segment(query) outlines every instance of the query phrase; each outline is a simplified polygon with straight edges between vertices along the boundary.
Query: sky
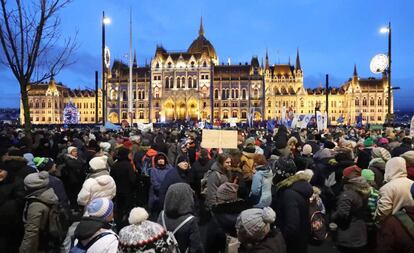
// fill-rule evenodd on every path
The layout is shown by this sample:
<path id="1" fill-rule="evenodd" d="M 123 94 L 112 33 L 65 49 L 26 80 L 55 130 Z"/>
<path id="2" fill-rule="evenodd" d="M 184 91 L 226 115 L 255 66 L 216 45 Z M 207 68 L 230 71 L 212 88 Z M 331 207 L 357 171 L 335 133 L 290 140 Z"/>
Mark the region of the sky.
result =
<path id="1" fill-rule="evenodd" d="M 111 19 L 112 23 L 106 26 L 106 43 L 111 51 L 111 62 L 115 59 L 128 60 L 125 56 L 129 51 L 129 14 L 132 9 L 132 25 L 133 47 L 137 54 L 138 65 L 142 66 L 154 56 L 156 45 L 161 44 L 168 50 L 187 50 L 192 41 L 197 38 L 201 15 L 203 19 L 205 35 L 213 44 L 221 62 L 226 62 L 229 57 L 232 63 L 249 62 L 254 55 L 264 59 L 267 47 L 271 64 L 294 62 L 297 48 L 299 48 L 306 89 L 316 87 L 325 82 L 325 75 L 329 74 L 331 86 L 338 87 L 352 76 L 354 63 L 360 77 L 381 77 L 370 72 L 369 65 L 373 56 L 380 53 L 387 53 L 388 42 L 387 35 L 379 34 L 379 29 L 391 21 L 392 29 L 392 84 L 402 89 L 395 91 L 395 110 L 414 110 L 414 101 L 411 97 L 414 92 L 414 71 L 412 71 L 414 36 L 413 28 L 414 20 L 412 13 L 414 1 L 406 0 L 293 0 L 289 1 L 275 0 L 157 0 L 75 0 L 60 12 L 62 39 L 77 34 L 78 50 L 70 57 L 77 62 L 63 70 L 54 79 L 72 88 L 94 88 L 95 70 L 101 71 L 101 28 L 102 10 Z M 7 67 L 0 65 L 0 84 L 4 89 L 0 94 L 0 107 L 19 107 L 19 85 Z"/>

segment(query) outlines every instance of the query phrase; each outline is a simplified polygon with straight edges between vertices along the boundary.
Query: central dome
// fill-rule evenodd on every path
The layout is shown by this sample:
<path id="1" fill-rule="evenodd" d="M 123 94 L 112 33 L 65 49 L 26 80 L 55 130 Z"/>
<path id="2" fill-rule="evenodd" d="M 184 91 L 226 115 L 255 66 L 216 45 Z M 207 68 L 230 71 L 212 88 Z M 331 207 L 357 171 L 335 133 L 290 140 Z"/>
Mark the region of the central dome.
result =
<path id="1" fill-rule="evenodd" d="M 204 30 L 203 25 L 201 20 L 200 26 L 199 35 L 192 43 L 188 49 L 188 53 L 194 54 L 201 53 L 199 54 L 205 53 L 212 59 L 213 59 L 218 62 L 218 58 L 215 50 L 211 42 L 204 37 Z"/>

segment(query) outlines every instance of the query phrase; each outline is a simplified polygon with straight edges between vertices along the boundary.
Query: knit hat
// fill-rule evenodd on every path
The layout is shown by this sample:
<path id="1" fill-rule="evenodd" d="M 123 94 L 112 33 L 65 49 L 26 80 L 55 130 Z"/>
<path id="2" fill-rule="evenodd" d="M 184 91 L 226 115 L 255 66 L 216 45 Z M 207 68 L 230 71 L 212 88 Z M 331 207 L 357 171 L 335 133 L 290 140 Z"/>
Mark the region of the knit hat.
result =
<path id="1" fill-rule="evenodd" d="M 243 242 L 244 241 L 259 241 L 263 240 L 270 230 L 270 224 L 274 222 L 276 218 L 276 215 L 272 208 L 266 207 L 262 209 L 256 208 L 249 209 L 242 212 L 237 219 L 236 223 L 236 227 L 239 240 Z"/>
<path id="2" fill-rule="evenodd" d="M 256 146 L 255 148 L 254 144 L 251 144 L 247 145 L 247 146 L 243 148 L 243 152 L 253 154 L 256 152 Z"/>
<path id="3" fill-rule="evenodd" d="M 361 173 L 361 175 L 364 179 L 365 178 L 366 181 L 374 181 L 375 179 L 375 174 L 372 170 L 368 169 L 363 169 Z"/>
<path id="4" fill-rule="evenodd" d="M 389 144 L 389 140 L 386 138 L 382 137 L 378 139 L 377 143 L 380 145 L 385 145 Z"/>
<path id="5" fill-rule="evenodd" d="M 312 149 L 311 145 L 307 144 L 305 144 L 302 149 L 302 154 L 305 155 L 312 155 Z"/>
<path id="6" fill-rule="evenodd" d="M 94 199 L 87 205 L 86 210 L 85 216 L 89 216 L 101 218 L 105 219 L 110 216 L 113 212 L 113 203 L 110 199 L 104 198 L 97 198 L 95 199 Z"/>
<path id="7" fill-rule="evenodd" d="M 133 143 L 139 143 L 141 139 L 141 137 L 137 135 L 134 135 L 130 137 L 130 141 Z"/>
<path id="8" fill-rule="evenodd" d="M 108 157 L 106 156 L 98 156 L 100 157 L 95 157 L 90 160 L 89 164 L 92 170 L 97 170 L 106 169 L 107 167 L 107 161 Z"/>
<path id="9" fill-rule="evenodd" d="M 255 143 L 255 138 L 254 137 L 250 137 L 246 139 L 244 145 L 246 146 L 253 145 L 254 147 Z"/>
<path id="10" fill-rule="evenodd" d="M 101 142 L 99 145 L 100 148 L 105 152 L 109 152 L 111 148 L 111 144 L 108 142 Z"/>
<path id="11" fill-rule="evenodd" d="M 68 154 L 71 154 L 72 151 L 78 148 L 75 148 L 77 147 L 72 146 L 68 147 L 67 151 L 68 149 Z"/>
<path id="12" fill-rule="evenodd" d="M 403 158 L 407 161 L 406 162 L 407 166 L 414 166 L 414 151 L 408 151 L 399 156 Z"/>
<path id="13" fill-rule="evenodd" d="M 188 163 L 188 161 L 187 157 L 183 156 L 179 156 L 177 159 L 177 165 L 182 162 L 185 161 Z"/>
<path id="14" fill-rule="evenodd" d="M 49 183 L 49 176 L 48 172 L 44 171 L 42 171 L 38 173 L 32 173 L 26 176 L 24 180 L 24 183 L 25 187 L 31 190 L 35 190 L 44 188 L 48 187 Z"/>
<path id="15" fill-rule="evenodd" d="M 36 166 L 39 171 L 47 171 L 51 169 L 54 164 L 54 160 L 52 158 L 40 157 L 35 157 L 33 160 Z"/>
<path id="16" fill-rule="evenodd" d="M 348 167 L 343 170 L 343 177 L 349 178 L 352 177 L 357 176 L 361 176 L 361 167 L 360 169 L 357 165 L 353 165 L 353 166 Z"/>
<path id="17" fill-rule="evenodd" d="M 148 220 L 148 215 L 147 211 L 143 208 L 138 207 L 131 210 L 129 217 L 129 222 L 131 225 L 125 227 L 120 230 L 119 235 L 119 252 L 168 252 L 169 247 L 170 247 L 167 234 L 164 228 L 160 225 L 154 222 Z"/>
<path id="18" fill-rule="evenodd" d="M 334 149 L 336 145 L 334 145 L 336 144 L 330 141 L 325 141 L 324 146 L 324 148 L 330 149 Z"/>
<path id="19" fill-rule="evenodd" d="M 297 172 L 297 168 L 296 165 L 293 160 L 285 157 L 280 157 L 277 161 L 274 168 L 271 170 L 274 170 L 273 173 L 274 174 L 273 183 L 276 184 L 285 179 L 293 175 Z"/>
<path id="20" fill-rule="evenodd" d="M 33 162 L 34 158 L 33 154 L 29 153 L 25 153 L 24 155 L 23 153 L 23 157 L 27 160 L 27 165 L 31 167 L 36 168 L 36 166 L 34 160 Z"/>
<path id="21" fill-rule="evenodd" d="M 370 137 L 369 137 L 365 139 L 363 143 L 365 147 L 371 147 L 374 143 L 373 139 Z"/>
<path id="22" fill-rule="evenodd" d="M 391 155 L 389 151 L 384 148 L 380 147 L 374 147 L 372 150 L 371 155 L 372 153 L 372 158 L 380 158 L 384 160 L 385 162 L 391 159 Z"/>
<path id="23" fill-rule="evenodd" d="M 238 187 L 240 187 L 236 184 L 228 182 L 226 182 L 219 186 L 216 193 L 217 201 L 218 204 L 232 201 L 237 200 L 237 195 Z"/>

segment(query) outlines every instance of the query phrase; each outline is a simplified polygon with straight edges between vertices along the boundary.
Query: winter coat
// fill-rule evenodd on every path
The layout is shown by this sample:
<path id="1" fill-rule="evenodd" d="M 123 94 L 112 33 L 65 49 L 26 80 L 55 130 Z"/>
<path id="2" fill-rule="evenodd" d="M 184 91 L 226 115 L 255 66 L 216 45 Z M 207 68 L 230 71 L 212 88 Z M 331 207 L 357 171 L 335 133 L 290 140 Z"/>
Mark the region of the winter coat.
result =
<path id="1" fill-rule="evenodd" d="M 164 215 L 165 224 L 168 231 L 173 231 L 187 218 L 192 215 L 194 216 L 194 199 L 192 191 L 188 184 L 178 184 L 180 185 L 175 185 L 173 191 L 178 191 L 177 193 L 165 200 L 164 208 L 163 212 L 159 215 L 157 222 L 163 226 L 162 215 Z M 203 250 L 201 242 L 201 238 L 197 218 L 194 217 L 178 230 L 174 235 L 178 243 L 181 252 L 185 252 L 188 247 L 189 253 L 202 252 Z"/>
<path id="2" fill-rule="evenodd" d="M 15 176 L 20 178 L 23 180 L 29 174 L 37 172 L 34 168 L 27 165 L 27 161 L 24 157 L 18 156 L 3 156 L 2 160 L 9 169 L 12 170 Z"/>
<path id="3" fill-rule="evenodd" d="M 247 245 L 243 244 L 241 244 L 241 245 L 238 252 L 241 253 L 286 253 L 287 251 L 285 241 L 282 234 L 278 229 L 275 228 L 274 227 L 262 241 Z"/>
<path id="4" fill-rule="evenodd" d="M 222 184 L 229 181 L 228 177 L 227 177 L 226 173 L 222 167 L 218 162 L 215 162 L 212 166 L 211 171 L 208 176 L 207 181 L 206 202 L 206 206 L 211 207 L 217 204 L 217 198 L 216 196 L 217 188 Z"/>
<path id="5" fill-rule="evenodd" d="M 371 159 L 371 154 L 372 148 L 364 148 L 366 149 L 359 150 L 358 153 L 357 165 L 362 169 L 367 169 L 370 161 Z"/>
<path id="6" fill-rule="evenodd" d="M 194 175 L 195 185 L 195 190 L 198 197 L 200 195 L 201 185 L 201 181 L 207 171 L 210 170 L 215 161 L 214 159 L 211 159 L 200 157 L 194 163 L 191 167 L 193 171 Z"/>
<path id="7" fill-rule="evenodd" d="M 387 183 L 380 188 L 379 195 L 380 195 L 378 200 L 376 214 L 376 219 L 380 221 L 390 214 L 394 214 L 398 211 L 405 206 L 414 206 L 414 200 L 412 195 L 410 191 L 413 181 L 407 178 L 407 173 L 405 165 L 401 164 L 399 167 L 389 168 L 387 167 L 385 172 L 384 179 Z M 389 164 L 388 162 L 386 166 Z"/>
<path id="8" fill-rule="evenodd" d="M 178 167 L 172 169 L 167 172 L 162 182 L 160 188 L 159 201 L 161 208 L 164 204 L 165 196 L 169 187 L 173 184 L 178 183 L 186 183 L 190 185 L 190 186 L 193 185 L 194 179 L 193 181 L 193 176 L 192 172 L 190 168 L 185 171 L 180 169 Z"/>
<path id="9" fill-rule="evenodd" d="M 269 167 L 265 166 L 261 166 L 256 168 L 256 173 L 254 174 L 249 198 L 254 202 L 253 208 L 262 208 L 270 206 L 272 199 L 271 188 L 273 176 L 273 172 Z"/>
<path id="10" fill-rule="evenodd" d="M 368 183 L 361 177 L 357 177 L 348 181 L 344 184 L 344 190 L 338 198 L 336 212 L 333 213 L 332 218 L 334 223 L 338 224 L 337 237 L 336 244 L 343 247 L 353 248 L 366 246 L 367 240 L 367 227 L 364 219 L 367 217 L 367 201 L 371 189 Z"/>
<path id="11" fill-rule="evenodd" d="M 218 204 L 212 207 L 212 212 L 217 223 L 224 232 L 234 237 L 237 237 L 235 225 L 236 225 L 237 218 L 241 212 L 250 208 L 246 201 L 239 199 L 233 202 L 229 202 Z"/>
<path id="12" fill-rule="evenodd" d="M 62 181 L 58 178 L 52 175 L 49 175 L 49 187 L 53 188 L 53 189 L 59 200 L 59 203 L 63 205 L 61 206 L 68 207 L 69 207 L 69 202 L 64 186 Z"/>
<path id="13" fill-rule="evenodd" d="M 150 210 L 161 210 L 162 208 L 160 205 L 160 194 L 161 186 L 165 178 L 169 171 L 174 170 L 174 169 L 168 162 L 164 168 L 156 167 L 154 167 L 156 168 L 151 170 L 150 179 L 151 183 L 149 191 L 149 196 L 148 205 Z"/>
<path id="14" fill-rule="evenodd" d="M 376 253 L 392 253 L 396 252 L 401 253 L 410 253 L 414 252 L 414 239 L 407 231 L 406 227 L 393 215 L 386 218 L 379 231 L 377 235 L 377 248 Z M 405 207 L 406 212 L 414 223 L 414 205 L 409 207 Z"/>
<path id="15" fill-rule="evenodd" d="M 121 160 L 121 159 L 115 162 L 111 170 L 110 174 L 116 184 L 116 194 L 119 195 L 125 195 L 132 194 L 136 189 L 137 178 L 137 174 L 135 173 L 132 165 L 130 160 L 129 160 L 127 156 L 125 160 L 125 158 Z"/>
<path id="16" fill-rule="evenodd" d="M 305 180 L 305 172 L 297 175 L 294 175 L 280 182 L 273 190 L 271 207 L 274 209 L 277 214 L 276 224 L 278 228 L 280 228 L 285 240 L 287 248 L 287 252 L 292 253 L 298 253 L 307 252 L 308 236 L 310 232 L 309 209 L 309 200 L 313 192 L 312 186 Z"/>
<path id="17" fill-rule="evenodd" d="M 240 159 L 241 163 L 241 167 L 243 172 L 244 179 L 247 181 L 251 181 L 253 176 L 253 170 L 254 162 L 253 158 L 255 155 L 255 153 L 250 153 L 243 151 Z"/>
<path id="18" fill-rule="evenodd" d="M 72 156 L 67 154 L 65 157 L 65 165 L 62 170 L 62 180 L 64 181 L 66 189 L 76 190 L 77 186 L 78 187 L 81 186 L 86 177 L 85 164 L 80 158 L 76 158 Z M 71 188 L 76 187 L 75 189 Z"/>
<path id="19" fill-rule="evenodd" d="M 102 237 L 98 240 L 88 249 L 87 253 L 116 253 L 118 248 L 119 241 L 118 240 L 118 236 L 110 229 L 110 225 L 102 219 L 93 217 L 83 217 L 75 230 L 74 235 L 77 240 L 74 245 L 80 241 L 83 245 L 87 245 L 88 242 L 100 234 L 105 233 L 110 233 Z"/>
<path id="20" fill-rule="evenodd" d="M 92 200 L 98 198 L 106 198 L 111 199 L 115 197 L 116 193 L 116 185 L 114 179 L 110 176 L 108 171 L 105 168 L 104 170 L 91 174 L 88 179 L 84 182 L 81 190 L 78 195 L 77 201 L 80 206 L 85 206 Z"/>
<path id="21" fill-rule="evenodd" d="M 397 157 L 409 151 L 413 150 L 411 146 L 412 145 L 410 145 L 403 143 L 401 145 L 393 149 L 391 152 L 392 157 Z"/>
<path id="22" fill-rule="evenodd" d="M 48 223 L 48 215 L 50 208 L 46 205 L 44 203 L 52 205 L 58 203 L 58 198 L 51 187 L 47 190 L 43 189 L 34 192 L 26 197 L 27 202 L 24 211 L 24 219 L 25 224 L 24 226 L 25 230 L 23 239 L 21 243 L 19 251 L 22 253 L 28 253 L 32 252 L 35 253 L 39 250 L 44 250 L 48 248 L 47 246 L 48 240 L 46 231 Z M 34 199 L 37 199 L 45 203 L 35 202 L 30 202 Z"/>

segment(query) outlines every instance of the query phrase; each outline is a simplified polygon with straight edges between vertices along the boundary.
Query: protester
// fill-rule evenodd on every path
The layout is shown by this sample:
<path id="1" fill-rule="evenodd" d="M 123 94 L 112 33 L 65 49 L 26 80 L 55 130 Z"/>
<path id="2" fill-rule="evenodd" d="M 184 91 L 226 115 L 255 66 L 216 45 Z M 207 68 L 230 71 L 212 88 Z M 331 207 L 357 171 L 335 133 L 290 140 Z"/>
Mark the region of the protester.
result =
<path id="1" fill-rule="evenodd" d="M 79 207 L 77 202 L 77 198 L 78 194 L 81 189 L 86 176 L 85 162 L 78 156 L 78 148 L 71 146 L 67 148 L 67 153 L 64 159 L 64 166 L 62 169 L 62 180 L 64 183 L 66 192 L 70 201 L 70 205 L 71 209 L 77 210 Z"/>
<path id="2" fill-rule="evenodd" d="M 270 206 L 272 199 L 271 192 L 271 188 L 273 176 L 273 172 L 269 166 L 266 166 L 266 159 L 264 155 L 256 154 L 254 157 L 255 172 L 253 178 L 252 185 L 249 198 L 251 202 L 255 208 L 262 208 Z"/>
<path id="3" fill-rule="evenodd" d="M 206 174 L 208 175 L 207 180 L 206 203 L 206 205 L 210 210 L 212 206 L 217 204 L 217 197 L 216 193 L 219 186 L 224 183 L 229 181 L 229 178 L 227 176 L 227 172 L 230 168 L 231 164 L 231 156 L 228 154 L 220 154 L 216 162 L 212 166 L 211 170 Z"/>

